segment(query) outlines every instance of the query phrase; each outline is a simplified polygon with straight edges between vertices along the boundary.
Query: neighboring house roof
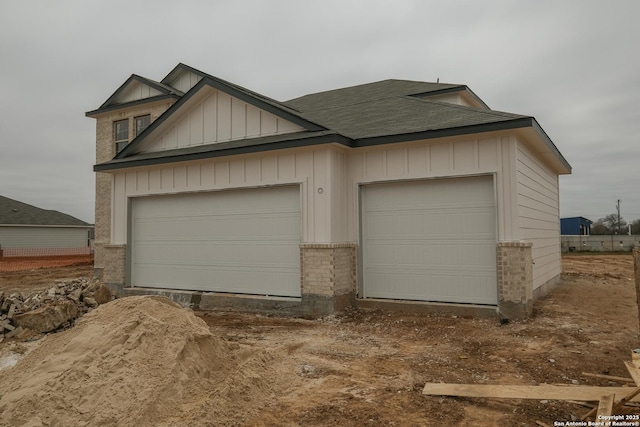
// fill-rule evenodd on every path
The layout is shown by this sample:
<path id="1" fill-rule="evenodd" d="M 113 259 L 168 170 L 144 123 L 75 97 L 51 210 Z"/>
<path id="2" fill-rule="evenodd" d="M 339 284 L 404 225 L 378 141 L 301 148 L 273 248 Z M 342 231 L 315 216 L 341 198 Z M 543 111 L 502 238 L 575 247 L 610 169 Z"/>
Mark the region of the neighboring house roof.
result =
<path id="1" fill-rule="evenodd" d="M 95 171 L 238 154 L 249 152 L 309 145 L 326 142 L 334 142 L 351 147 L 356 147 L 504 130 L 521 130 L 537 141 L 539 154 L 554 163 L 559 171 L 569 174 L 571 167 L 533 117 L 492 110 L 465 85 L 397 80 L 387 80 L 307 95 L 284 102 L 277 101 L 242 87 L 207 74 L 180 63 L 162 80 L 162 84 L 169 85 L 183 72 L 187 71 L 198 75 L 202 79 L 137 137 L 111 161 L 95 166 Z M 205 86 L 210 86 L 299 125 L 308 132 L 245 139 L 195 148 L 189 147 L 157 153 L 141 153 L 138 149 L 143 140 Z M 441 101 L 440 96 L 458 92 L 472 107 L 464 106 Z"/>
<path id="2" fill-rule="evenodd" d="M 46 210 L 2 196 L 0 196 L 0 225 L 18 225 L 41 226 L 63 226 L 86 227 L 91 227 L 92 225 L 69 215 L 53 210 Z"/>

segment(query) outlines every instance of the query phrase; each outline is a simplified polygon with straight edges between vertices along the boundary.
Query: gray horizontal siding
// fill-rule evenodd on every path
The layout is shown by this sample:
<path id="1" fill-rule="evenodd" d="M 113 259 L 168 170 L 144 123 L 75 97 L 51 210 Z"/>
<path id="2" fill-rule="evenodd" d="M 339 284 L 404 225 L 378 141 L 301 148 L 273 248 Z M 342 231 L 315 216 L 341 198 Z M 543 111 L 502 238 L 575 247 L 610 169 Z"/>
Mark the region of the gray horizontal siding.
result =
<path id="1" fill-rule="evenodd" d="M 3 248 L 75 248 L 88 246 L 88 228 L 47 227 L 0 226 L 0 246 Z"/>

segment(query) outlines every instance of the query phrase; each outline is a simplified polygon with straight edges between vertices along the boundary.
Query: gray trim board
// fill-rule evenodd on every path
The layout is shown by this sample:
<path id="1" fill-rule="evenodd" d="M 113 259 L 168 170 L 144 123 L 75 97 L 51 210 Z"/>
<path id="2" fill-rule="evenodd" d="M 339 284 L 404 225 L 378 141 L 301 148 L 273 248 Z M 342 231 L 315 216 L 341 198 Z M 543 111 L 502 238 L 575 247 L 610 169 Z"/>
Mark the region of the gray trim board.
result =
<path id="1" fill-rule="evenodd" d="M 109 162 L 100 164 L 94 166 L 94 172 L 100 172 L 135 167 L 155 165 L 220 157 L 285 149 L 325 144 L 336 143 L 349 146 L 348 138 L 333 133 L 322 132 L 318 136 L 305 136 L 292 139 L 287 139 L 272 141 L 268 141 L 268 137 L 251 140 L 240 140 L 189 148 L 141 154 L 122 159 L 115 159 Z"/>
<path id="2" fill-rule="evenodd" d="M 97 109 L 86 113 L 86 115 L 98 113 L 99 112 L 108 111 L 112 109 L 122 108 L 124 106 L 130 106 L 130 103 L 112 104 L 113 101 L 128 84 L 135 80 L 161 92 L 161 96 L 172 95 L 179 98 L 183 93 L 169 86 L 135 74 L 132 74 L 124 83 L 120 85 L 108 99 Z M 140 101 L 145 101 L 152 98 L 147 98 Z"/>
<path id="3" fill-rule="evenodd" d="M 542 138 L 547 135 L 531 116 L 511 120 L 492 123 L 453 128 L 367 138 L 353 140 L 332 132 L 320 132 L 315 135 L 297 133 L 250 139 L 246 139 L 182 149 L 134 155 L 130 157 L 118 158 L 106 163 L 95 165 L 93 171 L 98 172 L 141 166 L 146 166 L 219 157 L 300 147 L 330 143 L 337 143 L 352 148 L 356 148 L 429 139 L 441 138 L 491 132 L 527 128 L 531 128 L 540 134 L 541 138 L 560 160 L 570 171 L 571 167 L 548 137 Z"/>
<path id="4" fill-rule="evenodd" d="M 115 104 L 102 108 L 86 112 L 84 116 L 91 117 L 103 113 L 136 106 L 141 105 L 148 103 L 161 101 L 171 99 L 180 99 L 180 96 L 175 94 L 166 94 L 164 95 L 160 95 L 120 104 Z"/>
<path id="5" fill-rule="evenodd" d="M 235 97 L 284 119 L 303 127 L 311 131 L 322 131 L 327 129 L 305 119 L 288 111 L 288 107 L 278 107 L 274 105 L 241 90 L 218 79 L 208 76 L 204 77 L 183 96 L 149 126 L 139 135 L 135 138 L 121 151 L 115 157 L 115 159 L 121 159 L 126 157 L 149 135 L 156 129 L 176 111 L 186 103 L 206 85 Z"/>

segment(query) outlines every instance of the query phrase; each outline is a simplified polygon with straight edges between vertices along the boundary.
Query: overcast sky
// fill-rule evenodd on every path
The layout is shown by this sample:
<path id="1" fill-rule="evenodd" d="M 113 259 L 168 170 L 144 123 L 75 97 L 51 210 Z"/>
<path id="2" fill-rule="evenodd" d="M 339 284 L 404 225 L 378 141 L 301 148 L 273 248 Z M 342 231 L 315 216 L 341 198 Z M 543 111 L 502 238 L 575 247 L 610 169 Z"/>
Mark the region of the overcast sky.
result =
<path id="1" fill-rule="evenodd" d="M 614 212 L 617 200 L 621 200 L 621 214 L 628 222 L 640 217 L 640 1 L 588 0 L 349 1 L 253 0 L 213 1 L 184 0 L 178 1 L 0 0 L 0 194 L 38 207 L 58 210 L 88 222 L 94 222 L 95 121 L 83 114 L 98 107 L 133 73 L 159 81 L 180 62 L 282 101 L 315 92 L 391 78 L 466 84 L 493 109 L 534 116 L 574 169 L 572 175 L 561 177 L 561 216 L 584 216 L 594 221 Z"/>

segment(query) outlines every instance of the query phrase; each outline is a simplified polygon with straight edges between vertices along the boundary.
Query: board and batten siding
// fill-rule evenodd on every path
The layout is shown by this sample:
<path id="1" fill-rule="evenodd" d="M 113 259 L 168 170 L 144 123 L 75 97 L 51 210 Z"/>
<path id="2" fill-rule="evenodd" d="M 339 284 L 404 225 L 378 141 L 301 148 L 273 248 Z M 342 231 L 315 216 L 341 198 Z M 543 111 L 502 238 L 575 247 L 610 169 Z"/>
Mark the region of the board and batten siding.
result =
<path id="1" fill-rule="evenodd" d="M 76 248 L 89 246 L 88 227 L 43 227 L 11 226 L 0 226 L 0 246 L 3 248 Z"/>
<path id="2" fill-rule="evenodd" d="M 518 146 L 516 136 L 497 133 L 488 136 L 442 140 L 429 140 L 355 149 L 348 149 L 333 145 L 283 150 L 222 158 L 139 168 L 115 173 L 113 177 L 113 210 L 111 240 L 112 244 L 125 244 L 127 240 L 127 219 L 128 199 L 132 197 L 290 184 L 301 185 L 302 243 L 359 242 L 359 186 L 363 184 L 392 181 L 487 175 L 494 175 L 496 199 L 498 241 L 531 241 L 534 245 L 534 285 L 539 286 L 556 275 L 559 268 L 558 219 L 558 182 L 553 172 L 522 146 Z"/>
<path id="3" fill-rule="evenodd" d="M 336 234 L 346 231 L 345 219 L 331 219 L 329 214 L 333 208 L 334 213 L 333 217 L 344 217 L 344 215 L 335 215 L 339 208 L 331 203 L 345 203 L 344 193 L 336 177 L 329 179 L 329 174 L 333 172 L 331 164 L 339 164 L 339 158 L 346 164 L 344 151 L 336 147 L 327 146 L 319 149 L 307 148 L 286 150 L 190 162 L 143 168 L 115 173 L 113 177 L 113 209 L 111 243 L 124 245 L 127 241 L 127 215 L 129 198 L 188 192 L 200 192 L 279 185 L 296 184 L 301 186 L 302 243 L 328 243 L 345 240 Z"/>
<path id="4" fill-rule="evenodd" d="M 125 103 L 144 99 L 163 94 L 160 91 L 138 81 L 132 81 L 126 88 L 118 97 L 118 103 Z"/>
<path id="5" fill-rule="evenodd" d="M 143 152 L 154 152 L 242 139 L 303 131 L 303 128 L 279 117 L 220 91 L 210 88 L 203 88 L 199 94 L 182 108 L 188 108 L 188 112 L 181 115 L 177 122 L 166 125 L 162 130 L 158 130 L 159 135 L 146 143 L 139 150 Z"/>
<path id="6" fill-rule="evenodd" d="M 512 240 L 518 237 L 517 220 L 512 214 L 516 209 L 515 200 L 510 189 L 515 187 L 515 166 L 510 166 L 515 158 L 515 137 L 496 134 L 495 136 L 484 136 L 480 138 L 462 138 L 443 140 L 429 140 L 358 149 L 349 153 L 348 172 L 349 181 L 348 200 L 349 238 L 357 242 L 359 233 L 358 214 L 358 188 L 360 184 L 391 181 L 455 177 L 495 174 L 496 197 L 498 221 L 498 240 Z"/>
<path id="7" fill-rule="evenodd" d="M 175 79 L 169 82 L 165 82 L 172 87 L 184 93 L 188 92 L 191 88 L 195 86 L 202 78 L 201 76 L 195 73 L 188 71 L 184 71 Z"/>
<path id="8" fill-rule="evenodd" d="M 518 216 L 521 233 L 521 239 L 532 243 L 533 269 L 533 289 L 538 288 L 561 273 L 559 209 L 559 191 L 558 176 L 533 155 L 529 149 L 521 143 L 517 144 L 517 186 Z"/>

